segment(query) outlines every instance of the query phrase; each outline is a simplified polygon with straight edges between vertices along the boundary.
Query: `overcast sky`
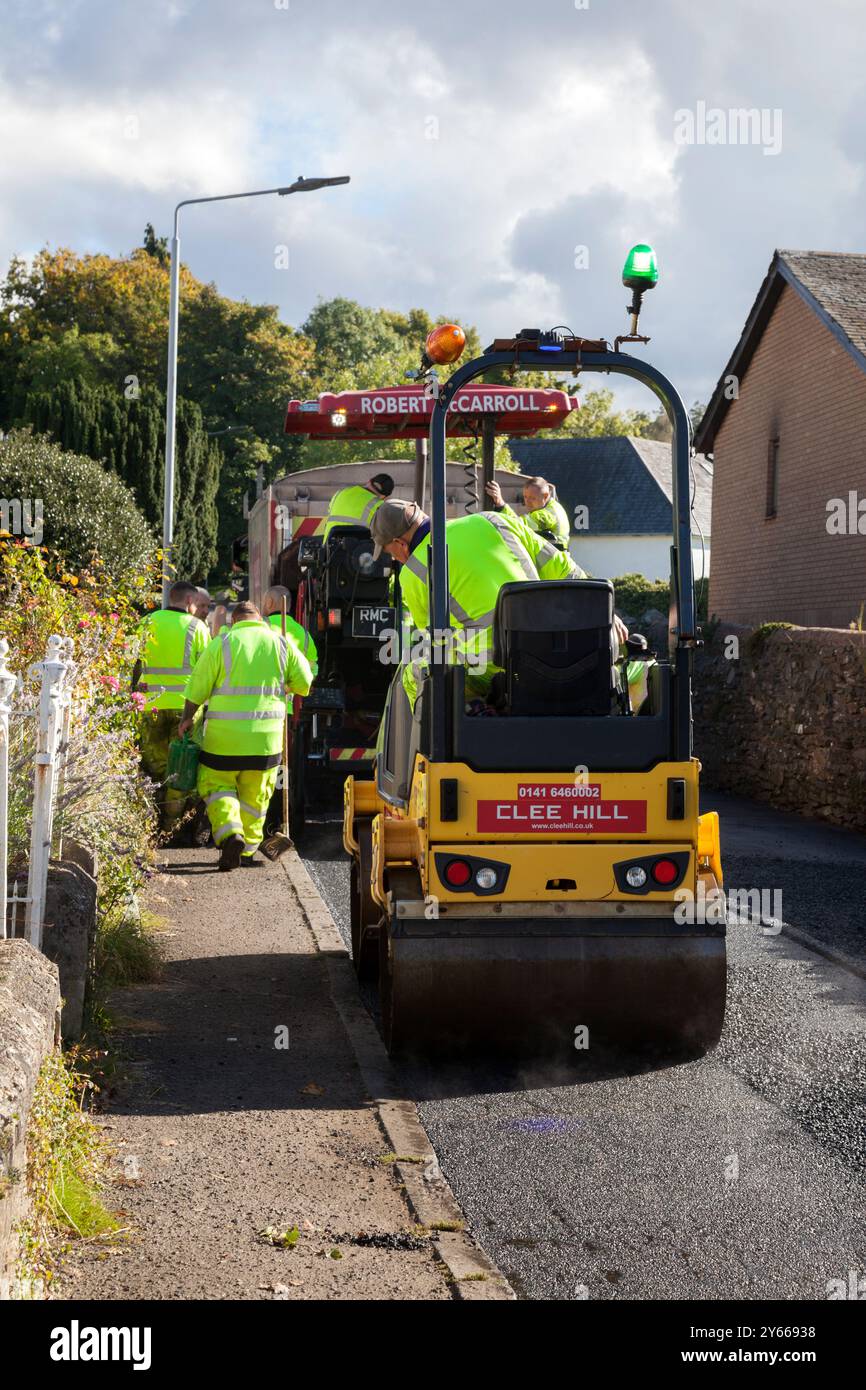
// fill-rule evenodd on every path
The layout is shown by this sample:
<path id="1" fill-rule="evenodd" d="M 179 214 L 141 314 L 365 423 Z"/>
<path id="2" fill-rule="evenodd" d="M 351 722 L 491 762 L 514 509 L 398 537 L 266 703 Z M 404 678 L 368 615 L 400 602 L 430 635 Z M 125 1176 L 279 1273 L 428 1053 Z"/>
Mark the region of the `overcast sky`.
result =
<path id="1" fill-rule="evenodd" d="M 232 297 L 276 303 L 287 323 L 299 324 L 318 297 L 341 295 L 402 311 L 417 305 L 477 323 L 484 340 L 528 326 L 564 323 L 583 335 L 612 337 L 625 329 L 627 296 L 619 280 L 624 253 L 634 240 L 650 240 L 659 254 L 662 282 L 647 300 L 643 323 L 655 362 L 672 376 L 687 401 L 706 399 L 735 342 L 775 247 L 864 251 L 866 11 L 862 0 L 534 0 L 435 0 L 431 5 L 382 0 L 0 0 L 0 140 L 4 175 L 0 214 L 0 260 L 57 245 L 118 254 L 140 244 L 145 221 L 167 234 L 177 199 L 281 184 L 299 175 L 352 174 L 351 186 L 308 195 L 185 210 L 181 222 L 182 256 L 193 272 Z M 728 111 L 753 108 L 764 116 L 746 141 Z"/>

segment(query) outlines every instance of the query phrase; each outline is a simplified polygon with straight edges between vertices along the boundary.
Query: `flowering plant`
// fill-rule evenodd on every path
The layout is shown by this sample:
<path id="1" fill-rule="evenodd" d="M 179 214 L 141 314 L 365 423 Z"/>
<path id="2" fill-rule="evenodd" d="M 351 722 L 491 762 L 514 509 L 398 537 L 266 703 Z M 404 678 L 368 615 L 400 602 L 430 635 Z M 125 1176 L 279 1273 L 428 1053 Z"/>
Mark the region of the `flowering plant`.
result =
<path id="1" fill-rule="evenodd" d="M 75 576 L 47 550 L 7 540 L 0 542 L 0 636 L 9 640 L 9 665 L 19 676 L 10 726 L 10 857 L 13 863 L 27 854 L 39 679 L 35 666 L 44 659 L 50 635 L 72 638 L 73 665 L 70 673 L 72 706 L 68 752 L 57 795 L 54 827 L 101 855 L 125 857 L 131 866 L 148 845 L 153 833 L 153 815 L 146 782 L 139 770 L 137 739 L 141 697 L 131 692 L 129 680 L 141 611 L 158 580 L 153 568 L 123 585 L 111 582 L 97 559 Z"/>

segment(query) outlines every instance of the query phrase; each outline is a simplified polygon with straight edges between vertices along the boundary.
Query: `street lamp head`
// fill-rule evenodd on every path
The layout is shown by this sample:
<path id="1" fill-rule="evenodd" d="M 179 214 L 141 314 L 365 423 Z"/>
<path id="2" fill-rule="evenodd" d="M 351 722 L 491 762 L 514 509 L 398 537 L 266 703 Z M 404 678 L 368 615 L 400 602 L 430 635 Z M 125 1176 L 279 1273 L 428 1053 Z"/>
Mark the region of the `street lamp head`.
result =
<path id="1" fill-rule="evenodd" d="M 285 196 L 292 193 L 314 191 L 324 187 L 348 184 L 351 176 L 340 176 L 328 178 L 315 178 L 305 179 L 302 175 L 290 186 L 278 189 L 279 196 Z"/>

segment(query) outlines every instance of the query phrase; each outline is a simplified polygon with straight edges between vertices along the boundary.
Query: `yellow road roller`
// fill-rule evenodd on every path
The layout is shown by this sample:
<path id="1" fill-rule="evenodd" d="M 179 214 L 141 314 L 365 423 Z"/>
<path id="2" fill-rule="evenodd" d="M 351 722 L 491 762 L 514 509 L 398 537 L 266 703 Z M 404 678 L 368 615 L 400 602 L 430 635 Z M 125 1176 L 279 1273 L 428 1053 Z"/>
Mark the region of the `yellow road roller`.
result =
<path id="1" fill-rule="evenodd" d="M 691 552 L 689 420 L 673 385 L 657 369 L 620 349 L 623 341 L 636 341 L 642 283 L 631 254 L 632 332 L 613 343 L 532 329 L 498 341 L 432 389 L 437 395 L 429 436 L 432 505 L 429 574 L 432 654 L 412 709 L 398 673 L 391 684 L 372 781 L 350 778 L 345 785 L 343 841 L 351 858 L 352 951 L 359 975 L 378 975 L 382 1029 L 390 1051 L 405 1054 L 480 1047 L 522 1052 L 625 1043 L 696 1055 L 716 1045 L 723 1025 L 726 975 L 724 914 L 704 910 L 719 899 L 722 883 L 718 818 L 699 811 L 699 763 L 692 753 L 691 668 L 697 630 Z M 608 580 L 507 583 L 500 592 L 493 625 L 493 661 L 499 672 L 496 710 L 483 718 L 465 695 L 465 666 L 452 658 L 437 660 L 437 641 L 447 648 L 449 596 L 445 511 L 446 412 L 455 393 L 486 373 L 618 373 L 648 384 L 663 404 L 672 424 L 673 529 L 669 648 L 646 666 L 645 697 L 636 711 L 624 694 L 624 673 L 614 626 L 614 591 Z M 492 445 L 483 466 L 492 469 Z"/>

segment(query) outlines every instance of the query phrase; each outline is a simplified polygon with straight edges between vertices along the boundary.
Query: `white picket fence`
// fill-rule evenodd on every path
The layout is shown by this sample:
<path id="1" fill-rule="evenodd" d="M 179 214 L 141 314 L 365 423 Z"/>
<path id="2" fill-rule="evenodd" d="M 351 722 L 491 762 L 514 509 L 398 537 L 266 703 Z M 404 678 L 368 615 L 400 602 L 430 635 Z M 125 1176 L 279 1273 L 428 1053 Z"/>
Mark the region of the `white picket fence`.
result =
<path id="1" fill-rule="evenodd" d="M 44 659 L 29 668 L 28 675 L 39 684 L 39 699 L 36 708 L 20 707 L 24 689 L 23 678 L 9 668 L 9 642 L 0 638 L 0 891 L 3 901 L 0 939 L 15 934 L 20 905 L 25 907 L 24 936 L 35 947 L 41 950 L 49 863 L 53 848 L 57 858 L 62 852 L 62 827 L 55 827 L 55 807 L 64 776 L 69 743 L 75 663 L 73 639 L 54 635 L 49 638 Z M 17 879 L 10 896 L 8 887 L 9 781 L 10 728 L 13 719 L 36 719 L 31 829 L 26 896 L 19 895 Z"/>

